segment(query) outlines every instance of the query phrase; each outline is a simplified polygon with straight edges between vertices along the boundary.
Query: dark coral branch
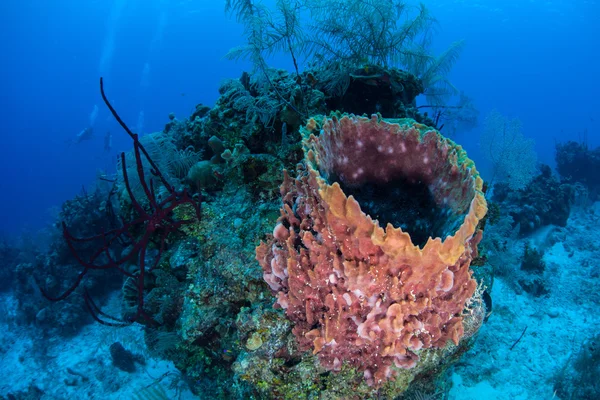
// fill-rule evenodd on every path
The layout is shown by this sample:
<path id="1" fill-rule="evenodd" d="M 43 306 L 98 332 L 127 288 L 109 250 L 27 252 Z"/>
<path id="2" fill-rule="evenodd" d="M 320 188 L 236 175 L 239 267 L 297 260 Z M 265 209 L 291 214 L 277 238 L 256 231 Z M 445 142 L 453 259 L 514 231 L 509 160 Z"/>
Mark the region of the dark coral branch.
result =
<path id="1" fill-rule="evenodd" d="M 63 236 L 74 258 L 84 268 L 66 291 L 56 297 L 41 289 L 44 296 L 51 301 L 64 300 L 78 288 L 90 270 L 117 270 L 122 274 L 135 280 L 138 293 L 136 313 L 124 319 L 111 316 L 102 311 L 93 300 L 87 290 L 84 291 L 84 301 L 94 320 L 105 325 L 114 326 L 125 326 L 141 320 L 148 324 L 156 326 L 157 322 L 144 310 L 144 280 L 146 273 L 156 268 L 166 247 L 167 237 L 172 233 L 176 233 L 181 226 L 194 222 L 193 220 L 175 220 L 172 216 L 174 209 L 182 205 L 190 205 L 194 210 L 196 218 L 200 220 L 200 202 L 193 199 L 186 190 L 177 191 L 168 182 L 139 140 L 138 135 L 132 132 L 122 120 L 105 95 L 102 77 L 100 81 L 101 96 L 114 117 L 132 139 L 133 143 L 137 174 L 147 201 L 147 207 L 143 206 L 141 201 L 134 196 L 127 172 L 125 153 L 121 154 L 124 183 L 133 208 L 138 216 L 127 223 L 123 219 L 120 227 L 85 238 L 74 238 L 63 221 Z M 151 166 L 151 174 L 159 179 L 169 193 L 165 199 L 159 202 L 157 200 L 152 179 L 147 183 L 145 176 L 142 155 Z M 92 243 L 98 241 L 102 243 L 92 254 L 88 260 L 84 259 L 75 246 L 76 243 Z M 128 243 L 133 241 L 133 247 L 125 256 L 115 258 L 110 254 L 114 243 Z M 152 241 L 159 243 L 158 252 L 150 268 L 146 270 L 146 257 L 148 244 Z M 124 265 L 132 260 L 137 255 L 139 262 L 137 273 L 131 273 L 124 270 Z M 136 242 L 130 232 L 133 228 L 144 230 L 141 238 Z M 97 261 L 103 255 L 107 261 L 98 265 Z"/>
<path id="2" fill-rule="evenodd" d="M 134 142 L 134 151 L 137 147 L 137 149 L 142 152 L 152 168 L 151 173 L 159 178 L 165 187 L 172 189 L 168 182 L 164 177 L 155 163 L 149 155 L 145 148 L 141 144 L 139 141 L 138 135 L 132 132 L 129 127 L 125 124 L 111 104 L 105 94 L 104 89 L 103 79 L 101 76 L 100 81 L 100 85 L 101 95 L 105 103 L 111 112 L 113 116 Z M 138 158 L 139 154 L 136 153 L 136 163 L 139 159 L 138 170 L 138 174 L 140 171 L 140 167 L 143 172 L 143 168 L 141 165 L 141 158 Z"/>
<path id="3" fill-rule="evenodd" d="M 513 350 L 516 345 L 520 342 L 526 332 L 527 328 L 527 326 L 525 326 L 524 330 L 523 330 L 521 335 L 519 337 L 513 344 L 510 348 L 511 352 Z"/>

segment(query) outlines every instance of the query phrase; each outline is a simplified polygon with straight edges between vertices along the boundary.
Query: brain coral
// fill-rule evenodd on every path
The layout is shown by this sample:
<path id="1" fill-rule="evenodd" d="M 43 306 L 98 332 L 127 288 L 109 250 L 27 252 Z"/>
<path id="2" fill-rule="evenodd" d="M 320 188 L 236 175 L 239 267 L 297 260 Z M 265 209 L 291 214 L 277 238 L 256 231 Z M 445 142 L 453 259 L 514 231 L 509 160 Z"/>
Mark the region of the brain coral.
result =
<path id="1" fill-rule="evenodd" d="M 310 120 L 304 131 L 305 162 L 299 165 L 297 178 L 293 179 L 285 172 L 281 192 L 283 199 L 281 214 L 272 236 L 257 248 L 257 258 L 263 268 L 265 280 L 277 297 L 276 303 L 294 324 L 293 332 L 302 348 L 312 350 L 326 369 L 338 371 L 344 362 L 362 371 L 369 384 L 378 385 L 394 376 L 399 368 L 413 368 L 419 360 L 419 352 L 428 348 L 443 348 L 449 340 L 457 344 L 464 334 L 462 313 L 478 286 L 469 267 L 472 259 L 477 256 L 477 245 L 481 237 L 479 225 L 487 210 L 480 176 L 463 149 L 436 131 L 412 120 L 399 120 L 395 123 L 382 121 L 376 116 L 366 118 L 351 116 L 324 118 L 320 131 L 315 120 Z"/>

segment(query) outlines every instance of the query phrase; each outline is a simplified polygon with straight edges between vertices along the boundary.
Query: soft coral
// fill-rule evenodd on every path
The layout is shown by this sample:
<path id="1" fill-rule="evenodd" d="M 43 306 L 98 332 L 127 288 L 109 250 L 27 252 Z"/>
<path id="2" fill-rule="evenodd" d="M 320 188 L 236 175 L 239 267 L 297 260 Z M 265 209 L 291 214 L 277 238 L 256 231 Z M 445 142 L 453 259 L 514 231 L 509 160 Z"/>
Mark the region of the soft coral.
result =
<path id="1" fill-rule="evenodd" d="M 86 289 L 84 293 L 85 303 L 94 319 L 103 324 L 113 326 L 124 326 L 143 319 L 146 323 L 157 325 L 156 321 L 144 310 L 144 280 L 146 272 L 156 268 L 164 251 L 169 234 L 177 232 L 181 226 L 194 222 L 194 219 L 175 219 L 173 211 L 178 207 L 186 205 L 193 208 L 196 218 L 200 220 L 201 202 L 194 200 L 186 190 L 178 191 L 170 185 L 139 140 L 138 135 L 132 132 L 122 120 L 105 95 L 102 77 L 100 80 L 100 87 L 102 98 L 114 117 L 131 138 L 133 143 L 137 174 L 147 201 L 143 206 L 133 194 L 129 180 L 124 152 L 120 154 L 124 184 L 137 217 L 128 222 L 123 221 L 119 227 L 89 237 L 81 238 L 73 237 L 63 221 L 63 235 L 74 257 L 83 268 L 69 288 L 60 295 L 52 296 L 42 289 L 44 296 L 53 302 L 65 299 L 77 289 L 90 270 L 108 270 L 115 269 L 136 282 L 137 294 L 137 308 L 135 314 L 124 319 L 111 316 L 101 311 Z M 111 248 L 114 243 L 133 239 L 131 232 L 140 228 L 143 233 L 137 241 L 133 241 L 131 250 L 121 257 L 114 257 L 111 253 Z M 144 172 L 142 157 L 146 159 L 151 168 L 150 173 L 159 180 L 169 193 L 163 200 L 157 200 L 152 179 L 147 182 Z M 102 243 L 89 257 L 85 258 L 76 250 L 76 244 L 99 242 Z M 148 244 L 152 241 L 158 244 L 158 253 L 151 263 L 151 267 L 146 271 L 146 258 Z M 138 268 L 135 274 L 125 270 L 124 265 L 137 258 Z M 98 261 L 102 255 L 107 261 L 103 263 Z"/>

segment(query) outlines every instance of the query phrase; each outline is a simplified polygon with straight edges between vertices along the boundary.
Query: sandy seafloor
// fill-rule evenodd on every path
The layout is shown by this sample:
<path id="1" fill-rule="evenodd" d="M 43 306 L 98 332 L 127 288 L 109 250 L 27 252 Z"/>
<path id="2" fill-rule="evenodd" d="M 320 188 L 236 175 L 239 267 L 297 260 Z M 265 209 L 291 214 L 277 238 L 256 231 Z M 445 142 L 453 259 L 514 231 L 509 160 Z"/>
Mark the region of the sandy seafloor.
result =
<path id="1" fill-rule="evenodd" d="M 511 399 L 552 399 L 554 395 L 553 383 L 555 375 L 570 357 L 578 352 L 583 341 L 600 330 L 600 316 L 598 312 L 600 279 L 592 271 L 600 264 L 600 202 L 585 210 L 574 209 L 565 228 L 554 227 L 546 228 L 523 240 L 533 241 L 539 248 L 547 248 L 544 257 L 546 268 L 543 276 L 550 291 L 548 295 L 536 298 L 524 292 L 519 294 L 514 290 L 515 284 L 498 277 L 491 291 L 494 307 L 489 319 L 480 331 L 475 344 L 454 369 L 452 379 L 454 384 L 449 396 L 450 400 Z M 143 342 L 142 327 L 136 326 L 118 329 L 96 324 L 85 326 L 77 336 L 69 339 L 48 338 L 36 327 L 19 327 L 14 323 L 15 301 L 8 293 L 0 299 L 0 346 L 5 347 L 0 353 L 0 395 L 27 389 L 32 383 L 46 393 L 42 399 L 136 399 L 140 391 L 161 388 L 169 399 L 198 399 L 189 390 L 185 381 L 171 362 L 149 358 Z M 138 366 L 135 373 L 122 372 L 111 365 L 109 345 L 118 340 L 128 349 L 146 356 L 146 366 Z M 520 342 L 510 351 L 512 346 L 526 327 L 527 331 Z"/>
<path id="2" fill-rule="evenodd" d="M 525 240 L 531 240 L 540 248 L 548 247 L 544 255 L 546 267 L 543 277 L 550 292 L 547 296 L 535 298 L 525 293 L 516 294 L 510 282 L 499 278 L 495 280 L 492 293 L 494 303 L 493 312 L 488 321 L 479 332 L 476 344 L 457 367 L 453 376 L 454 385 L 450 396 L 451 400 L 500 399 L 555 399 L 554 386 L 555 376 L 572 354 L 578 353 L 584 340 L 600 332 L 600 316 L 597 309 L 600 304 L 600 276 L 594 276 L 594 269 L 598 275 L 600 263 L 600 202 L 596 202 L 592 207 L 585 210 L 573 209 L 565 228 L 545 228 Z M 526 327 L 527 332 L 511 352 L 511 347 Z M 557 237 L 561 240 L 553 244 Z"/>

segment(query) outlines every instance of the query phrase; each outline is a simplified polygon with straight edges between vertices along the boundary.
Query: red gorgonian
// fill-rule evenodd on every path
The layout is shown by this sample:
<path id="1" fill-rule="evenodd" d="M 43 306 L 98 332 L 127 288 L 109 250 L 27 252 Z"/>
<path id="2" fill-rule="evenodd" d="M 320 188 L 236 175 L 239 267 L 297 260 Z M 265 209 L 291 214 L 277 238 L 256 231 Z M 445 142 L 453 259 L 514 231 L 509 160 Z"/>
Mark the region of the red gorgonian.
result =
<path id="1" fill-rule="evenodd" d="M 126 326 L 141 320 L 145 323 L 155 326 L 159 324 L 144 310 L 144 281 L 146 274 L 156 268 L 165 249 L 168 236 L 176 232 L 183 226 L 200 219 L 201 211 L 201 201 L 193 198 L 186 189 L 178 191 L 168 182 L 139 140 L 138 134 L 132 132 L 120 117 L 105 95 L 102 77 L 100 80 L 100 89 L 103 100 L 116 120 L 132 139 L 137 173 L 146 201 L 139 200 L 134 196 L 127 171 L 125 152 L 120 154 L 124 186 L 129 196 L 136 217 L 129 221 L 121 221 L 120 226 L 93 236 L 81 238 L 73 236 L 64 222 L 62 224 L 63 235 L 73 256 L 83 268 L 69 288 L 60 295 L 52 296 L 46 290 L 41 289 L 44 296 L 51 301 L 64 300 L 76 290 L 90 270 L 117 270 L 134 281 L 137 292 L 137 307 L 135 313 L 124 318 L 114 317 L 103 312 L 92 299 L 87 289 L 83 290 L 85 303 L 93 318 L 100 323 L 111 326 Z M 161 200 L 157 199 L 153 179 L 145 177 L 143 157 L 151 167 L 150 172 L 167 190 L 167 196 Z M 196 219 L 177 219 L 173 211 L 180 206 L 192 207 Z M 125 254 L 115 258 L 110 249 L 114 243 L 132 242 Z M 83 244 L 92 244 L 97 242 L 102 244 L 88 256 L 82 256 L 76 246 Z M 159 253 L 153 259 L 148 269 L 146 261 L 149 243 L 155 243 Z M 134 260 L 138 261 L 137 270 L 133 273 L 129 272 L 123 267 Z M 141 237 L 134 238 L 131 231 L 141 231 Z"/>

